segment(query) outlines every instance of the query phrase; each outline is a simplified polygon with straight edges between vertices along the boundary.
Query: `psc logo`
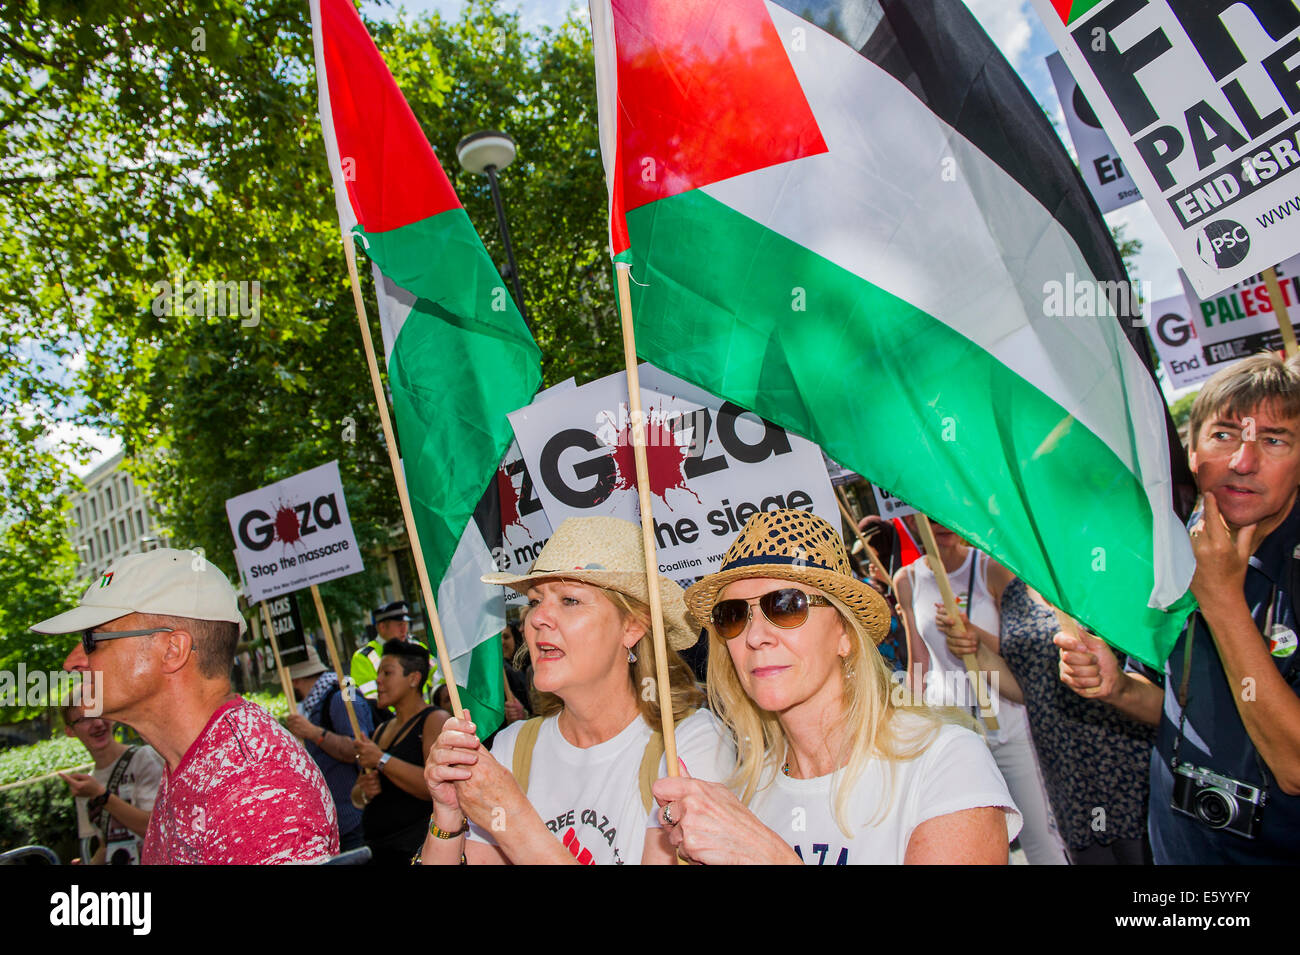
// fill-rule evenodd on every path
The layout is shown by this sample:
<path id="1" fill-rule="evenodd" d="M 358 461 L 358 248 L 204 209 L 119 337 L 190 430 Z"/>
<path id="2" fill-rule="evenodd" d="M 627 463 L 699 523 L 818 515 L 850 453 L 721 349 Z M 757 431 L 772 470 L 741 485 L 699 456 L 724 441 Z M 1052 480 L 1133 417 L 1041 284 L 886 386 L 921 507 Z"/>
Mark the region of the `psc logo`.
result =
<path id="1" fill-rule="evenodd" d="M 1198 255 L 1206 264 L 1221 270 L 1233 267 L 1243 262 L 1250 250 L 1250 239 L 1249 234 L 1244 226 L 1232 220 L 1221 219 L 1205 225 L 1197 239 L 1196 251 Z"/>

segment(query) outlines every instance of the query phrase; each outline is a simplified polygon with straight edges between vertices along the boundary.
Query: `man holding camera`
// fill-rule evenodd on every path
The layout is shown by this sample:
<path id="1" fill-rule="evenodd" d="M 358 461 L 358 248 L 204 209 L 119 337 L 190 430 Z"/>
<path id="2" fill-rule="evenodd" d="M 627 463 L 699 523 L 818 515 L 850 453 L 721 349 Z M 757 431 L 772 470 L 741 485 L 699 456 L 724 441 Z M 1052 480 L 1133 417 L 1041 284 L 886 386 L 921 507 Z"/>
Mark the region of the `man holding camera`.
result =
<path id="1" fill-rule="evenodd" d="M 1134 663 L 1126 673 L 1106 644 L 1088 635 L 1080 639 L 1058 634 L 1061 680 L 1084 696 L 1102 698 L 1132 717 L 1159 727 L 1152 763 L 1148 829 L 1156 864 L 1225 864 L 1294 863 L 1300 856 L 1300 655 L 1297 651 L 1296 603 L 1300 586 L 1300 503 L 1300 366 L 1264 354 L 1241 361 L 1210 378 L 1197 397 L 1189 420 L 1190 463 L 1202 493 L 1203 511 L 1190 532 L 1197 565 L 1191 586 L 1198 603 L 1161 674 Z"/>

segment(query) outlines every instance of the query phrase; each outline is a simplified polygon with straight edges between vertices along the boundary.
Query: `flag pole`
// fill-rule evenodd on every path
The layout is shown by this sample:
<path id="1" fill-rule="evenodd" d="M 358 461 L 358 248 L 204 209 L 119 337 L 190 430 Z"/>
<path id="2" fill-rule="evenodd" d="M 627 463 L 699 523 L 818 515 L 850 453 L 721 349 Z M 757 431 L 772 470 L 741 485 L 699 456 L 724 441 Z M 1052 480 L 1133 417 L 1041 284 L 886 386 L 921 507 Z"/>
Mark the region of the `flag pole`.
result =
<path id="1" fill-rule="evenodd" d="M 328 654 L 338 679 L 338 685 L 343 690 L 346 686 L 339 656 L 334 643 L 332 632 L 317 584 L 312 584 L 310 588 L 314 604 L 322 629 Z M 353 734 L 354 739 L 359 740 L 364 738 L 354 711 L 350 692 L 342 692 L 343 699 Z"/>
<path id="2" fill-rule="evenodd" d="M 666 646 L 653 525 L 651 496 L 646 451 L 645 423 L 642 412 L 631 307 L 629 278 L 630 264 L 619 262 L 614 264 L 617 276 L 622 333 L 629 397 L 629 414 L 632 425 L 633 447 L 636 469 L 643 543 L 656 665 L 656 675 L 667 771 L 671 778 L 679 775 Z"/>
<path id="3" fill-rule="evenodd" d="M 852 529 L 866 552 L 872 567 L 878 572 L 888 588 L 892 589 L 892 580 L 888 571 L 884 566 L 877 553 L 867 540 L 848 508 L 846 497 L 842 487 L 836 486 L 835 491 L 842 516 Z"/>
<path id="4" fill-rule="evenodd" d="M 386 397 L 379 374 L 374 348 L 360 288 L 352 238 L 344 232 L 343 243 L 355 308 L 359 323 L 371 381 L 375 396 L 392 471 L 420 585 L 422 598 L 432 629 L 439 663 L 444 673 L 454 715 L 459 719 L 462 715 L 462 707 L 430 582 L 413 516 L 408 490 L 398 453 Z"/>
<path id="5" fill-rule="evenodd" d="M 1293 327 L 1288 315 L 1287 309 L 1276 271 L 1276 267 L 1272 266 L 1263 271 L 1262 275 L 1264 279 L 1273 311 L 1281 333 L 1286 358 L 1290 359 L 1297 354 L 1297 343 Z"/>
<path id="6" fill-rule="evenodd" d="M 282 688 L 292 712 L 292 707 L 295 701 L 292 684 L 282 663 L 267 600 L 262 600 L 261 607 L 265 626 L 264 628 L 272 648 L 275 662 Z"/>
<path id="7" fill-rule="evenodd" d="M 965 635 L 965 631 L 952 587 L 940 557 L 930 522 L 925 514 L 917 512 L 916 521 L 930 567 L 938 584 L 947 614 L 956 621 L 955 628 L 960 634 Z M 978 696 L 981 712 L 989 714 L 984 717 L 986 729 L 997 730 L 999 726 L 995 716 L 991 714 L 991 703 L 980 677 L 978 663 L 975 654 L 962 654 L 963 662 Z"/>

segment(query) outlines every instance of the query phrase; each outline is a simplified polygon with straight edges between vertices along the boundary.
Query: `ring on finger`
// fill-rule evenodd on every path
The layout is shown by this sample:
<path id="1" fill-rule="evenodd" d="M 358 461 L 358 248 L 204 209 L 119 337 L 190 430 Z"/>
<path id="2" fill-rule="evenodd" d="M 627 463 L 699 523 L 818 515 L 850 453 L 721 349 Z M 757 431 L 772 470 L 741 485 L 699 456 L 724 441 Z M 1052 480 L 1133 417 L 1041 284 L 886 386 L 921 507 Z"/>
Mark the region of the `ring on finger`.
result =
<path id="1" fill-rule="evenodd" d="M 661 813 L 663 821 L 665 825 L 672 826 L 676 824 L 670 813 L 670 805 L 665 805 Z"/>

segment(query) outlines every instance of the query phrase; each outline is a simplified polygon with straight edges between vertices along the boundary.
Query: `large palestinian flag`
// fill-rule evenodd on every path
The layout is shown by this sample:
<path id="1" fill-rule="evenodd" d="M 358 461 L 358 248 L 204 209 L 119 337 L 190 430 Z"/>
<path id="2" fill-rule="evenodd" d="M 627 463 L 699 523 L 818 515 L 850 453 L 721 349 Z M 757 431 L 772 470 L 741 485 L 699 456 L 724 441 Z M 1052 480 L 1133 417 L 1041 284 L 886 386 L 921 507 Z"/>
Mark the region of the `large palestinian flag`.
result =
<path id="1" fill-rule="evenodd" d="M 1190 602 L 1192 551 L 1172 507 L 1168 416 L 1149 370 L 1104 299 L 1101 317 L 1046 318 L 1048 282 L 1125 280 L 1121 261 L 1091 198 L 1040 108 L 959 0 L 785 0 L 593 0 L 591 9 L 614 255 L 631 263 L 638 352 L 643 358 L 821 444 L 827 454 L 954 529 L 1118 646 L 1149 662 L 1166 657 Z"/>
<path id="2" fill-rule="evenodd" d="M 494 510 L 496 469 L 513 435 L 506 414 L 529 403 L 540 384 L 540 353 L 413 114 L 349 0 L 311 0 L 322 127 L 343 233 L 361 240 L 373 264 L 396 423 L 417 529 L 436 597 L 454 674 L 481 731 L 488 734 L 502 720 L 504 693 L 499 638 L 505 620 L 502 588 L 482 584 L 478 577 L 493 570 L 491 538 L 499 545 L 500 515 Z"/>

